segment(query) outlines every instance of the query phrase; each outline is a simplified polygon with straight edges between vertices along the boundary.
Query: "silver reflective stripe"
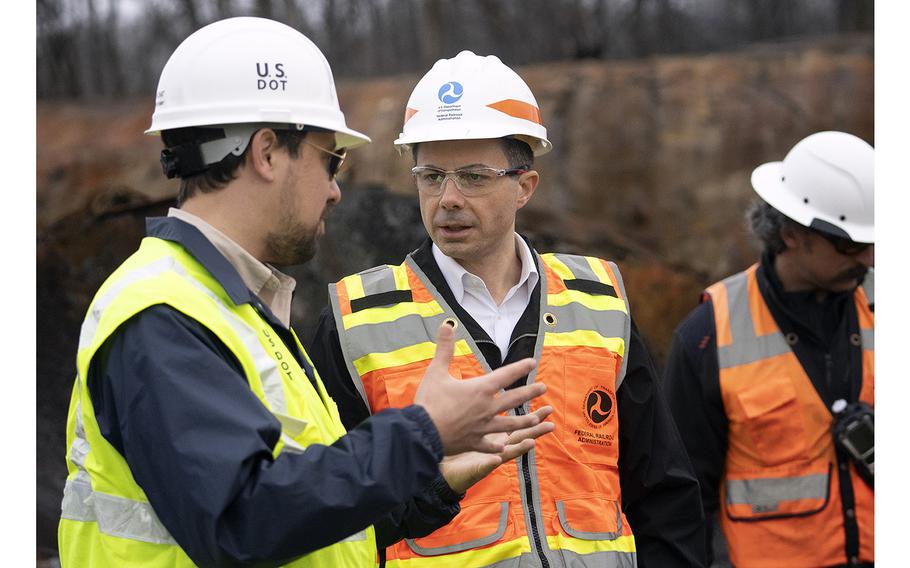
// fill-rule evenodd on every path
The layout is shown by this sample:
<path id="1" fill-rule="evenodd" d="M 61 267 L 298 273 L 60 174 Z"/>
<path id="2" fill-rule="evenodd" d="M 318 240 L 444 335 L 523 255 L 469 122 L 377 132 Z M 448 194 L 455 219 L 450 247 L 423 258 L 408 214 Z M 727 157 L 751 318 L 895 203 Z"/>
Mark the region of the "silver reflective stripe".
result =
<path id="1" fill-rule="evenodd" d="M 350 348 L 346 355 L 353 361 L 374 353 L 388 353 L 406 347 L 429 341 L 435 341 L 435 330 L 449 317 L 446 313 L 425 318 L 417 314 L 409 314 L 393 321 L 380 323 L 362 324 L 344 331 Z"/>
<path id="2" fill-rule="evenodd" d="M 387 265 L 382 265 L 361 273 L 360 275 L 365 296 L 396 290 L 396 285 L 392 268 Z"/>
<path id="3" fill-rule="evenodd" d="M 741 340 L 730 345 L 718 347 L 718 360 L 721 370 L 792 352 L 784 337 L 779 331 L 765 336 L 755 337 L 750 340 Z"/>
<path id="4" fill-rule="evenodd" d="M 628 361 L 631 326 L 631 313 L 630 304 L 624 286 L 622 276 L 616 264 L 611 261 L 607 261 L 613 272 L 616 278 L 620 293 L 624 301 L 626 309 L 626 320 L 622 336 L 624 340 L 624 355 L 622 359 L 620 371 L 616 379 L 615 390 L 618 391 L 625 377 Z"/>
<path id="5" fill-rule="evenodd" d="M 585 540 L 614 540 L 622 535 L 622 518 L 620 508 L 618 502 L 613 501 L 616 511 L 616 520 L 617 528 L 616 532 L 592 532 L 582 531 L 572 528 L 567 520 L 563 501 L 556 501 L 558 516 L 561 524 L 566 533 L 573 537 Z"/>
<path id="6" fill-rule="evenodd" d="M 780 502 L 804 499 L 826 499 L 828 492 L 828 474 L 812 474 L 807 476 L 793 477 L 752 479 L 744 480 L 726 480 L 726 503 L 733 505 L 740 504 L 752 505 L 753 512 L 768 512 L 777 510 Z"/>
<path id="7" fill-rule="evenodd" d="M 166 256 L 129 272 L 111 286 L 108 291 L 94 302 L 83 326 L 80 338 L 80 350 L 92 344 L 99 323 L 105 311 L 126 287 L 139 281 L 159 276 L 172 271 L 214 301 L 216 307 L 221 315 L 238 335 L 247 349 L 260 376 L 267 401 L 275 411 L 285 413 L 287 408 L 281 379 L 276 362 L 265 350 L 258 338 L 258 334 L 238 316 L 226 307 L 216 294 L 188 274 L 186 270 L 174 257 Z"/>
<path id="8" fill-rule="evenodd" d="M 358 542 L 366 540 L 366 530 L 362 530 L 338 542 Z"/>
<path id="9" fill-rule="evenodd" d="M 721 370 L 784 354 L 790 353 L 791 349 L 784 336 L 780 331 L 761 336 L 756 336 L 748 295 L 748 276 L 744 271 L 727 278 L 723 282 L 727 291 L 727 306 L 732 344 L 718 347 L 718 362 Z"/>
<path id="10" fill-rule="evenodd" d="M 874 329 L 862 329 L 861 332 L 862 345 L 863 349 L 867 350 L 874 351 Z"/>
<path id="11" fill-rule="evenodd" d="M 594 273 L 587 260 L 584 256 L 557 253 L 554 253 L 554 257 L 568 267 L 571 271 L 576 279 L 591 280 L 596 282 L 600 282 L 600 278 Z"/>
<path id="12" fill-rule="evenodd" d="M 870 306 L 874 305 L 874 268 L 870 268 L 868 271 L 862 284 L 862 287 L 867 298 Z"/>
<path id="13" fill-rule="evenodd" d="M 749 303 L 748 292 L 748 278 L 746 272 L 741 272 L 724 280 L 727 293 L 728 313 L 732 345 L 745 341 L 753 340 L 756 336 Z"/>
<path id="14" fill-rule="evenodd" d="M 564 561 L 564 566 L 571 568 L 637 568 L 637 552 L 610 551 L 603 551 L 583 554 L 568 550 L 563 549 L 559 551 Z"/>
<path id="15" fill-rule="evenodd" d="M 362 379 L 353 363 L 359 357 L 353 357 L 351 352 L 358 352 L 363 350 L 349 339 L 348 333 L 345 329 L 342 316 L 340 302 L 338 298 L 337 285 L 333 283 L 328 286 L 330 304 L 339 338 L 339 342 L 348 372 L 368 411 L 372 415 L 372 409 L 369 402 Z"/>
<path id="16" fill-rule="evenodd" d="M 505 534 L 508 518 L 509 502 L 500 502 L 500 516 L 497 528 L 495 532 L 489 535 L 476 539 L 451 545 L 436 547 L 423 547 L 417 544 L 415 540 L 411 539 L 406 539 L 407 545 L 415 552 L 423 556 L 436 556 L 450 554 L 484 546 L 491 544 L 499 540 Z"/>
<path id="17" fill-rule="evenodd" d="M 66 481 L 61 516 L 66 519 L 84 522 L 97 522 L 99 531 L 107 535 L 156 544 L 175 545 L 177 544 L 159 520 L 150 504 L 93 491 L 90 481 L 78 475 Z"/>
<path id="18" fill-rule="evenodd" d="M 171 257 L 165 257 L 130 271 L 118 280 L 100 297 L 93 302 L 81 327 L 78 350 L 82 350 L 90 345 L 97 331 L 97 327 L 104 311 L 123 290 L 129 286 L 142 280 L 154 277 L 170 269 L 177 261 Z"/>
<path id="19" fill-rule="evenodd" d="M 595 311 L 575 302 L 562 306 L 546 306 L 545 311 L 552 313 L 556 318 L 556 325 L 548 330 L 553 333 L 562 333 L 583 330 L 593 330 L 605 337 L 623 337 L 624 331 L 628 324 L 628 316 L 620 310 Z"/>

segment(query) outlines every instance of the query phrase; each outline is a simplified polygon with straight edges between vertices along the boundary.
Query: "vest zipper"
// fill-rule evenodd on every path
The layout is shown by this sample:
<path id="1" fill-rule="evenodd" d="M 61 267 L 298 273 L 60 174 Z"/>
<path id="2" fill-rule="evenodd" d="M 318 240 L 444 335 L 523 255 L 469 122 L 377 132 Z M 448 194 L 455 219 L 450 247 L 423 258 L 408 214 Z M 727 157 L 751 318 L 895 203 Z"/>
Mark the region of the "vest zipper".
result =
<path id="1" fill-rule="evenodd" d="M 528 461 L 528 453 L 519 457 L 527 499 L 527 504 L 530 523 L 530 530 L 535 548 L 540 560 L 542 568 L 549 568 L 549 563 L 543 549 L 542 543 L 536 517 L 536 510 L 534 506 L 534 496 L 529 464 Z M 524 415 L 525 411 L 521 406 L 514 409 L 517 415 Z"/>

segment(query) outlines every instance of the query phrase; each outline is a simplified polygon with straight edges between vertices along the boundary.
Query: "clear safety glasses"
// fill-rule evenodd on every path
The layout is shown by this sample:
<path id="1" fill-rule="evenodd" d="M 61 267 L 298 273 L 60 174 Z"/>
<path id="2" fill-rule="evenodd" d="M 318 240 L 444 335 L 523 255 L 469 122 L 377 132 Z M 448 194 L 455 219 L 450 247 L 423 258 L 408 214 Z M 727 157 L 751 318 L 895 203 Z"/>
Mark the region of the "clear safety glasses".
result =
<path id="1" fill-rule="evenodd" d="M 427 166 L 416 166 L 411 169 L 417 187 L 420 192 L 430 196 L 438 196 L 442 194 L 446 179 L 452 179 L 460 192 L 467 197 L 479 196 L 491 192 L 495 187 L 495 181 L 504 176 L 520 175 L 530 171 L 529 166 L 525 165 L 517 168 L 507 169 L 500 169 L 489 167 L 474 167 L 455 170 L 448 170 Z"/>

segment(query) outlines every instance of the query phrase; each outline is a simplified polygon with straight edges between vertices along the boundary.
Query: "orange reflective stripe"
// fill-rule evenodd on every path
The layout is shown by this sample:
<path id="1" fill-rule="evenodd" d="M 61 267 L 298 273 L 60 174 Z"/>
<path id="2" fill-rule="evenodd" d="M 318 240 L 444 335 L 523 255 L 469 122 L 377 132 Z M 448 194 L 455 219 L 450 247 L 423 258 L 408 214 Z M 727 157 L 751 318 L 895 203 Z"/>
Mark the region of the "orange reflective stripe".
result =
<path id="1" fill-rule="evenodd" d="M 708 288 L 707 293 L 711 296 L 716 324 L 716 340 L 718 348 L 732 344 L 732 336 L 730 328 L 727 293 L 726 286 L 722 283 L 717 283 Z"/>
<path id="2" fill-rule="evenodd" d="M 597 259 L 599 263 L 603 266 L 608 275 L 611 281 L 618 298 L 624 300 L 622 287 L 619 286 L 617 278 L 612 268 L 608 262 L 602 259 Z"/>
<path id="3" fill-rule="evenodd" d="M 336 290 L 341 311 L 342 316 L 350 315 L 352 313 L 351 306 L 346 284 L 344 280 L 336 283 Z"/>
<path id="4" fill-rule="evenodd" d="M 418 112 L 416 109 L 410 108 L 406 108 L 404 119 L 404 123 L 408 122 L 408 121 L 412 116 Z"/>
<path id="5" fill-rule="evenodd" d="M 412 301 L 418 303 L 425 303 L 435 301 L 431 294 L 422 283 L 410 266 L 406 266 L 408 284 L 412 294 Z"/>
<path id="6" fill-rule="evenodd" d="M 538 124 L 542 124 L 542 122 L 539 109 L 535 106 L 526 102 L 513 99 L 507 99 L 487 105 L 488 107 L 506 114 L 513 117 L 530 121 Z"/>
<path id="7" fill-rule="evenodd" d="M 545 270 L 547 290 L 548 295 L 554 295 L 566 291 L 566 287 L 562 280 L 551 267 L 544 262 L 543 266 Z"/>

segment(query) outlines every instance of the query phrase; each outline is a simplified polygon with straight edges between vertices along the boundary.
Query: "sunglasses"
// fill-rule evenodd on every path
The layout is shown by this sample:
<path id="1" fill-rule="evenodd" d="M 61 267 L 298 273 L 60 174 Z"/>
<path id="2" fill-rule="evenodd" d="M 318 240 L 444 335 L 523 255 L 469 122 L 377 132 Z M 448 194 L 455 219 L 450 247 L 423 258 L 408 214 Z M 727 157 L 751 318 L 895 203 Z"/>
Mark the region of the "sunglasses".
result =
<path id="1" fill-rule="evenodd" d="M 853 241 L 849 239 L 832 235 L 817 230 L 813 231 L 829 241 L 838 253 L 849 256 L 855 256 L 867 250 L 873 243 L 861 243 Z"/>
<path id="2" fill-rule="evenodd" d="M 331 155 L 327 167 L 327 169 L 330 180 L 334 181 L 342 167 L 345 160 L 347 151 L 346 149 L 342 149 L 336 152 L 312 143 L 304 139 L 302 142 L 325 153 Z"/>

